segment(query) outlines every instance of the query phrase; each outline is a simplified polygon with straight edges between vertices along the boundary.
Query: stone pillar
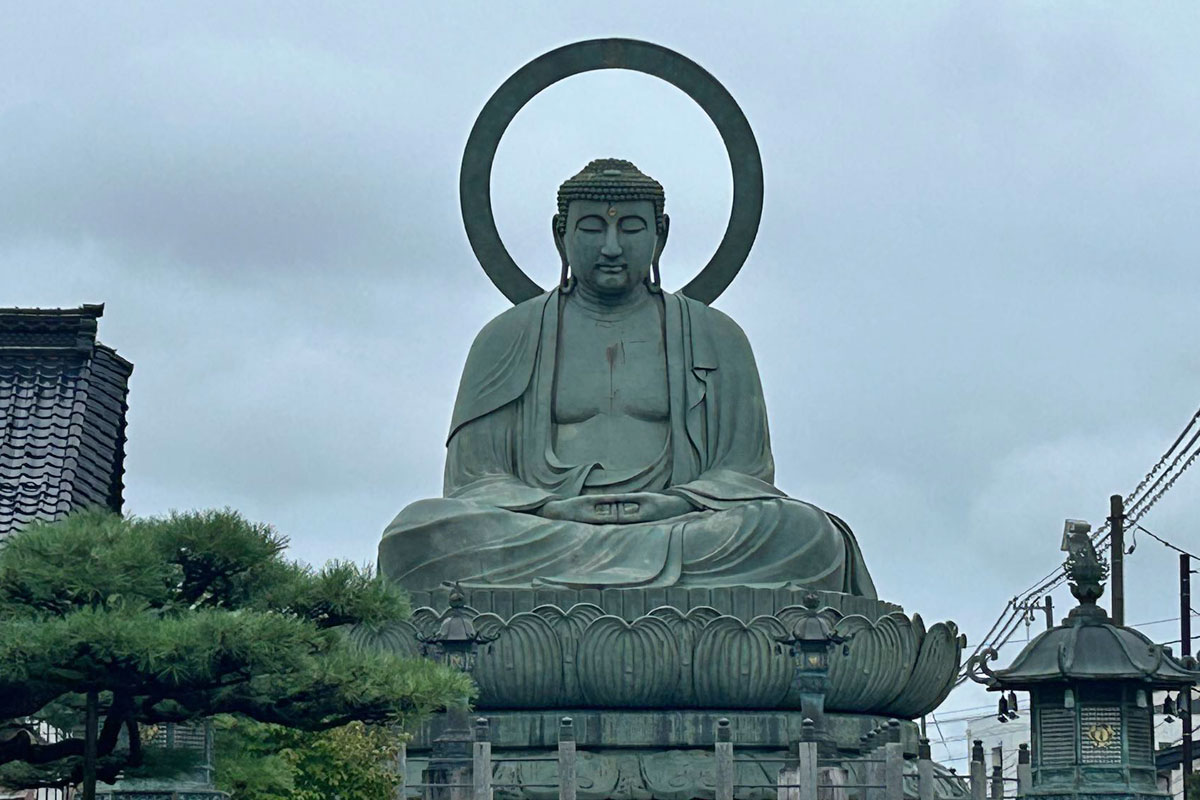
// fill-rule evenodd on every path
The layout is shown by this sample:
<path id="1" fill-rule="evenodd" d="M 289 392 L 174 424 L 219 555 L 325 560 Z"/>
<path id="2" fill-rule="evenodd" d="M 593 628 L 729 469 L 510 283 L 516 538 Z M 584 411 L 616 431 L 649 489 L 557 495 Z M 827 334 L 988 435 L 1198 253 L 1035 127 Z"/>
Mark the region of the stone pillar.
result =
<path id="1" fill-rule="evenodd" d="M 1003 800 L 1004 796 L 1003 761 L 1003 751 L 1001 746 L 997 746 L 992 749 L 992 765 L 991 788 L 990 794 L 991 800 Z"/>
<path id="2" fill-rule="evenodd" d="M 475 721 L 472 770 L 473 784 L 472 800 L 492 800 L 492 771 L 490 729 L 489 722 L 486 718 L 480 717 Z"/>
<path id="3" fill-rule="evenodd" d="M 457 704 L 446 711 L 442 720 L 444 728 L 432 743 L 430 758 L 424 776 L 425 786 L 423 796 L 428 800 L 472 800 L 473 774 L 473 735 L 469 723 L 465 704 Z"/>
<path id="4" fill-rule="evenodd" d="M 976 739 L 973 743 L 970 766 L 970 780 L 971 800 L 987 800 L 987 783 L 984 759 L 983 741 Z"/>
<path id="5" fill-rule="evenodd" d="M 904 800 L 903 781 L 904 758 L 900 724 L 895 718 L 888 721 L 887 736 L 887 742 L 883 749 L 885 761 L 884 770 L 885 796 L 886 800 Z"/>
<path id="6" fill-rule="evenodd" d="M 397 752 L 396 763 L 397 783 L 394 795 L 395 800 L 404 800 L 406 796 L 407 774 L 407 743 L 401 742 L 398 747 Z"/>
<path id="7" fill-rule="evenodd" d="M 918 794 L 919 800 L 934 800 L 936 793 L 933 764 L 929 739 L 924 737 L 919 740 L 918 751 Z"/>
<path id="8" fill-rule="evenodd" d="M 575 734 L 572 717 L 563 717 L 560 722 L 558 748 L 559 780 L 559 800 L 576 800 L 577 788 L 577 766 L 576 759 L 577 755 Z"/>
<path id="9" fill-rule="evenodd" d="M 1017 795 L 1020 797 L 1028 794 L 1032 786 L 1031 754 L 1028 743 L 1019 744 L 1017 775 Z"/>
<path id="10" fill-rule="evenodd" d="M 863 797 L 867 800 L 884 800 L 885 791 L 881 786 L 885 779 L 883 760 L 884 754 L 881 747 L 881 727 L 876 727 L 867 734 L 866 742 L 864 779 L 862 782 L 871 786 L 863 790 Z"/>
<path id="11" fill-rule="evenodd" d="M 715 800 L 733 800 L 734 769 L 733 750 L 730 723 L 728 719 L 723 717 L 717 720 L 716 738 L 714 746 L 715 768 Z"/>

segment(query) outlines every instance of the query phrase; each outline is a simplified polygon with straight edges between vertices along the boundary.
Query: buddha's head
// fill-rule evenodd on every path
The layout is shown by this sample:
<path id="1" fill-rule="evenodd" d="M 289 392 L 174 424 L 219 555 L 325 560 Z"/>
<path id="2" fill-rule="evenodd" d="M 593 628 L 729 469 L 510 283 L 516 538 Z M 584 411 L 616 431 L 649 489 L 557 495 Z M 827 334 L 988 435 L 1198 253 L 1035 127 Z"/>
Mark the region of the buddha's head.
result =
<path id="1" fill-rule="evenodd" d="M 558 212 L 553 219 L 554 236 L 563 264 L 563 286 L 568 288 L 567 271 L 594 296 L 613 299 L 625 297 L 645 286 L 658 290 L 657 262 L 667 239 L 669 219 L 664 212 L 664 188 L 628 161 L 613 159 L 600 159 L 591 162 L 579 173 L 563 183 L 558 192 Z"/>

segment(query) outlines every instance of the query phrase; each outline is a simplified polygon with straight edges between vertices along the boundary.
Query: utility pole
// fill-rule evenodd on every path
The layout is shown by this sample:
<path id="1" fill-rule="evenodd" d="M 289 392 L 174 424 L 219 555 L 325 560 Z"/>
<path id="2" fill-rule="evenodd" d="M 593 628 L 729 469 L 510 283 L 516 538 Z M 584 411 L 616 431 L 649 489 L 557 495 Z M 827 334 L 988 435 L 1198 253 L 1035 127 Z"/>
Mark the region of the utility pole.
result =
<path id="1" fill-rule="evenodd" d="M 1191 627 L 1190 556 L 1184 552 L 1179 555 L 1180 571 L 1180 613 L 1181 655 L 1186 658 L 1191 655 Z M 1192 686 L 1187 686 L 1181 694 L 1185 701 L 1179 711 L 1182 727 L 1182 741 L 1181 748 L 1184 789 L 1184 800 L 1188 800 L 1187 787 L 1192 771 L 1193 752 L 1191 711 L 1192 707 Z"/>
<path id="2" fill-rule="evenodd" d="M 1123 627 L 1125 618 L 1124 607 L 1125 602 L 1123 561 L 1124 551 L 1124 531 L 1125 519 L 1123 496 L 1114 494 L 1110 498 L 1110 507 L 1111 581 L 1111 616 L 1115 625 Z"/>
<path id="3" fill-rule="evenodd" d="M 1027 613 L 1026 620 L 1027 624 L 1032 621 L 1032 612 L 1036 611 L 1040 611 L 1044 612 L 1046 621 L 1046 629 L 1049 630 L 1054 627 L 1054 609 L 1052 595 L 1045 595 L 1040 603 L 1030 601 L 1018 603 L 1016 608 Z"/>

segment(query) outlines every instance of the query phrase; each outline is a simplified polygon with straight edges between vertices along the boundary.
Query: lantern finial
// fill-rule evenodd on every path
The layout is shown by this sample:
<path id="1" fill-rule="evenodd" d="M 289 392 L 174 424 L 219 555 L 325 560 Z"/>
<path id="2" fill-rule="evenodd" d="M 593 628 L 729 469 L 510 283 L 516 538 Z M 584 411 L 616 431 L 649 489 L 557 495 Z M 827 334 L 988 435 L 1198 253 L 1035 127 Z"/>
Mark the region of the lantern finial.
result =
<path id="1" fill-rule="evenodd" d="M 1108 574 L 1108 565 L 1098 554 L 1089 536 L 1090 526 L 1087 522 L 1076 520 L 1067 520 L 1065 525 L 1062 549 L 1068 552 L 1064 565 L 1072 594 L 1081 604 L 1093 606 L 1104 591 L 1104 581 Z"/>

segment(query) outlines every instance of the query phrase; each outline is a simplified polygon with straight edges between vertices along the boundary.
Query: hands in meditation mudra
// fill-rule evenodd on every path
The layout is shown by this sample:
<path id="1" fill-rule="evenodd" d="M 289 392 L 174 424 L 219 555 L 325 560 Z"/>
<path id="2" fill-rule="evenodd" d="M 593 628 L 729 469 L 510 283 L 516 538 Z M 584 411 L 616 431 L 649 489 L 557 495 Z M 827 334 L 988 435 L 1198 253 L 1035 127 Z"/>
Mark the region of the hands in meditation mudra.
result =
<path id="1" fill-rule="evenodd" d="M 409 590 L 430 590 L 452 580 L 469 587 L 539 587 L 799 586 L 876 597 L 853 533 L 841 519 L 777 490 L 761 383 L 747 338 L 731 318 L 699 301 L 660 289 L 658 262 L 669 231 L 662 186 L 625 160 L 596 160 L 560 187 L 553 234 L 563 263 L 559 287 L 514 306 L 488 323 L 473 342 L 458 390 L 448 443 L 443 498 L 421 500 L 405 507 L 385 531 L 379 552 L 380 572 Z"/>

